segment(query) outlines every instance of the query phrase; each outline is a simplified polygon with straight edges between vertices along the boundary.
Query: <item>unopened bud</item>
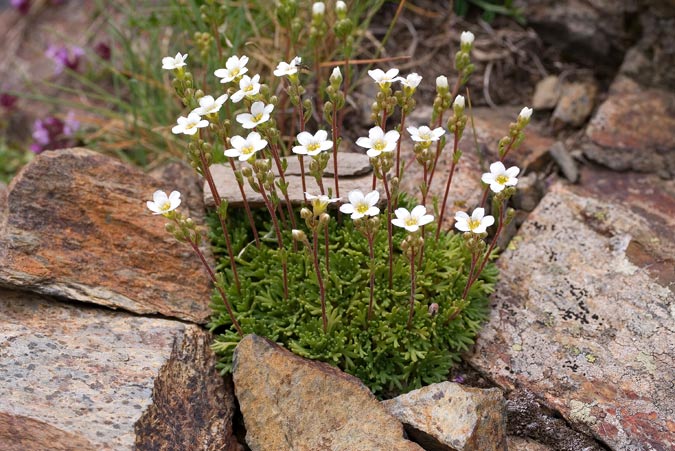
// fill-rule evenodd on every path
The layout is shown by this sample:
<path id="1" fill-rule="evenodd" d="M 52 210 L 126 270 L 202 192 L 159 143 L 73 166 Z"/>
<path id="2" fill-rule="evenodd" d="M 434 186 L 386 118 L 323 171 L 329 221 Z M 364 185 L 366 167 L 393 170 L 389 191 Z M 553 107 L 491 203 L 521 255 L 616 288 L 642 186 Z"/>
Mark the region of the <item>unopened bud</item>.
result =
<path id="1" fill-rule="evenodd" d="M 458 94 L 454 101 L 453 106 L 453 107 L 457 108 L 461 108 L 463 110 L 465 107 L 465 100 L 464 96 Z"/>
<path id="2" fill-rule="evenodd" d="M 331 84 L 340 85 L 343 79 L 341 72 L 339 67 L 335 67 L 332 72 L 330 78 L 330 82 Z"/>
<path id="3" fill-rule="evenodd" d="M 442 75 L 436 78 L 436 84 L 437 90 L 447 90 L 448 88 L 448 80 L 446 76 Z"/>
<path id="4" fill-rule="evenodd" d="M 324 15 L 325 11 L 325 6 L 324 2 L 315 2 L 312 6 L 312 14 L 316 16 L 317 15 L 321 16 Z"/>
<path id="5" fill-rule="evenodd" d="M 439 304 L 437 303 L 433 303 L 429 305 L 428 310 L 430 316 L 434 316 L 438 314 L 439 308 Z"/>
<path id="6" fill-rule="evenodd" d="M 305 232 L 301 230 L 297 229 L 293 229 L 292 232 L 292 236 L 295 241 L 305 242 L 307 239 Z"/>
<path id="7" fill-rule="evenodd" d="M 337 0 L 335 4 L 335 8 L 336 12 L 341 13 L 346 12 L 347 8 L 347 6 L 345 2 L 341 0 Z"/>
<path id="8" fill-rule="evenodd" d="M 462 45 L 472 45 L 474 41 L 475 37 L 473 33 L 469 31 L 463 31 L 460 36 L 460 40 Z"/>

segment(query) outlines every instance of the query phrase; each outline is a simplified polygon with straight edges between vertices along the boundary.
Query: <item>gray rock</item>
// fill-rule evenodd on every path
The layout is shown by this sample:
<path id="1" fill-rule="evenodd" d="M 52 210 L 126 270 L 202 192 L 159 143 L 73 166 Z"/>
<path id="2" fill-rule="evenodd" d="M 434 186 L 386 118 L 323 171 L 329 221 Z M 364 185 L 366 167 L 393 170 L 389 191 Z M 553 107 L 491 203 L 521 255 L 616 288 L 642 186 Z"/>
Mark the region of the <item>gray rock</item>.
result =
<path id="1" fill-rule="evenodd" d="M 402 425 L 384 409 L 368 389 L 358 379 L 324 363 L 306 360 L 275 344 L 268 340 L 255 335 L 246 335 L 235 349 L 233 375 L 236 394 L 246 427 L 246 441 L 252 451 L 276 451 L 283 450 L 306 451 L 325 450 L 346 451 L 424 451 L 419 446 L 405 439 Z"/>
<path id="2" fill-rule="evenodd" d="M 549 75 L 538 82 L 535 88 L 535 91 L 532 100 L 532 108 L 536 110 L 549 110 L 555 108 L 560 97 L 561 91 L 559 77 L 555 75 Z"/>
<path id="3" fill-rule="evenodd" d="M 581 177 L 587 188 L 555 184 L 521 228 L 519 234 L 499 260 L 501 275 L 492 300 L 493 308 L 490 319 L 480 336 L 469 362 L 506 389 L 521 388 L 532 392 L 550 408 L 558 412 L 576 429 L 589 432 L 614 449 L 639 449 L 647 444 L 658 450 L 674 448 L 672 413 L 675 409 L 675 390 L 672 384 L 675 361 L 675 330 L 672 326 L 675 315 L 675 263 L 675 184 L 657 178 L 605 172 L 593 172 Z"/>
<path id="4" fill-rule="evenodd" d="M 506 450 L 506 427 L 505 404 L 502 392 L 498 389 L 481 389 L 450 382 L 443 382 L 421 388 L 382 403 L 390 413 L 403 423 L 410 437 L 428 451 L 475 451 Z"/>
<path id="5" fill-rule="evenodd" d="M 97 308 L 78 307 L 43 298 L 34 293 L 0 291 L 0 449 L 25 451 L 60 450 L 144 450 L 196 449 L 237 451 L 240 447 L 232 435 L 233 395 L 215 369 L 215 357 L 209 346 L 211 337 L 196 326 L 163 319 L 139 317 Z"/>
<path id="6" fill-rule="evenodd" d="M 550 149 L 549 152 L 554 161 L 555 161 L 565 177 L 568 180 L 572 183 L 577 183 L 579 176 L 579 172 L 576 161 L 573 158 L 568 151 L 564 143 L 560 141 L 556 141 Z"/>
<path id="7" fill-rule="evenodd" d="M 551 120 L 554 129 L 560 129 L 566 126 L 578 127 L 584 124 L 593 110 L 597 93 L 597 84 L 593 81 L 586 81 L 584 82 L 564 83 L 562 87 L 560 98 L 552 115 Z"/>
<path id="8" fill-rule="evenodd" d="M 518 177 L 518 181 L 516 193 L 512 199 L 513 204 L 516 209 L 530 212 L 536 208 L 545 193 L 545 183 L 539 173 L 531 172 L 526 175 Z"/>
<path id="9" fill-rule="evenodd" d="M 507 438 L 508 450 L 511 451 L 553 451 L 554 449 L 528 438 L 515 436 L 510 436 Z"/>

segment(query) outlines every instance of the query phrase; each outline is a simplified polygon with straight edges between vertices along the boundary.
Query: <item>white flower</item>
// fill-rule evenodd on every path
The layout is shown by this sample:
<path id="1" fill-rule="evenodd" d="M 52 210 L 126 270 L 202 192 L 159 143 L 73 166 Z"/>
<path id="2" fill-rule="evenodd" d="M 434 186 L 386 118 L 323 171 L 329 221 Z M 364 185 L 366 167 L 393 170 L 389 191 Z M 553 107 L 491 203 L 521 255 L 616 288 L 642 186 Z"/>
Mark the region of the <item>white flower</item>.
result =
<path id="1" fill-rule="evenodd" d="M 297 154 L 302 155 L 315 156 L 326 150 L 333 148 L 333 142 L 327 139 L 328 135 L 325 130 L 318 130 L 314 135 L 305 131 L 298 134 L 297 139 L 300 145 L 293 147 L 292 151 Z"/>
<path id="2" fill-rule="evenodd" d="M 180 116 L 177 120 L 177 124 L 172 129 L 172 133 L 176 134 L 180 134 L 193 135 L 197 132 L 199 128 L 205 127 L 209 125 L 209 121 L 202 119 L 200 115 L 192 111 L 187 117 Z"/>
<path id="3" fill-rule="evenodd" d="M 189 54 L 182 55 L 179 51 L 174 58 L 169 56 L 162 58 L 162 69 L 172 70 L 186 65 L 185 61 Z"/>
<path id="4" fill-rule="evenodd" d="M 519 116 L 519 118 L 526 119 L 524 120 L 529 120 L 531 116 L 533 111 L 532 108 L 525 107 L 520 111 Z"/>
<path id="5" fill-rule="evenodd" d="M 246 161 L 252 157 L 257 152 L 263 149 L 268 143 L 266 140 L 262 139 L 260 134 L 256 132 L 251 132 L 246 138 L 236 135 L 231 138 L 230 142 L 233 147 L 234 148 L 228 149 L 223 153 L 228 157 L 237 158 L 241 161 Z"/>
<path id="6" fill-rule="evenodd" d="M 242 113 L 237 115 L 236 118 L 237 122 L 241 123 L 244 129 L 253 129 L 258 125 L 267 121 L 270 119 L 270 113 L 274 110 L 274 105 L 271 104 L 267 105 L 260 101 L 256 101 L 251 106 L 250 113 Z"/>
<path id="7" fill-rule="evenodd" d="M 399 70 L 395 68 L 391 68 L 386 72 L 380 69 L 369 70 L 368 73 L 371 78 L 377 83 L 381 86 L 385 85 L 387 83 L 391 83 L 398 80 L 397 76 L 399 72 Z"/>
<path id="8" fill-rule="evenodd" d="M 410 211 L 404 208 L 399 208 L 394 211 L 396 218 L 391 220 L 393 225 L 404 228 L 410 232 L 415 232 L 422 226 L 431 223 L 434 219 L 433 215 L 426 214 L 426 208 L 422 205 L 418 205 Z"/>
<path id="9" fill-rule="evenodd" d="M 347 6 L 345 2 L 341 0 L 337 0 L 335 4 L 335 8 L 337 12 L 344 12 L 347 10 Z"/>
<path id="10" fill-rule="evenodd" d="M 506 169 L 503 163 L 498 161 L 490 165 L 490 172 L 482 175 L 481 180 L 485 183 L 489 185 L 491 190 L 495 193 L 499 193 L 507 186 L 515 186 L 519 180 L 515 177 L 519 174 L 520 169 L 514 165 L 508 169 Z"/>
<path id="11" fill-rule="evenodd" d="M 405 78 L 399 78 L 399 80 L 403 86 L 413 89 L 417 88 L 422 80 L 422 76 L 416 73 L 411 73 Z"/>
<path id="12" fill-rule="evenodd" d="M 464 45 L 470 45 L 474 42 L 474 38 L 475 38 L 473 33 L 469 31 L 463 31 L 460 36 L 461 44 Z"/>
<path id="13" fill-rule="evenodd" d="M 228 98 L 228 94 L 224 94 L 215 99 L 209 95 L 201 97 L 199 100 L 200 107 L 194 109 L 192 112 L 204 116 L 202 115 L 216 114 L 220 110 L 222 106 Z"/>
<path id="14" fill-rule="evenodd" d="M 484 208 L 476 208 L 470 218 L 467 213 L 460 211 L 455 214 L 455 221 L 456 219 L 455 227 L 462 232 L 471 232 L 477 234 L 485 233 L 487 228 L 488 227 L 494 224 L 494 217 L 489 215 L 484 217 Z"/>
<path id="15" fill-rule="evenodd" d="M 214 73 L 215 77 L 221 78 L 220 83 L 227 83 L 244 74 L 249 70 L 245 67 L 248 62 L 249 58 L 246 56 L 239 57 L 235 55 L 230 57 L 226 62 L 226 68 L 217 69 Z"/>
<path id="16" fill-rule="evenodd" d="M 261 86 L 259 82 L 260 76 L 261 75 L 257 74 L 252 78 L 246 75 L 242 76 L 241 80 L 239 82 L 239 91 L 232 94 L 231 99 L 233 103 L 237 103 L 245 97 L 253 96 L 259 93 Z"/>
<path id="17" fill-rule="evenodd" d="M 302 59 L 297 56 L 289 63 L 283 62 L 283 61 L 279 63 L 273 73 L 276 77 L 288 76 L 296 74 L 298 70 L 297 67 L 301 62 Z"/>
<path id="18" fill-rule="evenodd" d="M 363 192 L 360 190 L 352 190 L 348 196 L 349 202 L 340 206 L 340 211 L 346 214 L 350 214 L 353 220 L 361 218 L 365 216 L 377 216 L 381 210 L 376 206 L 379 200 L 379 192 L 376 190 L 372 191 L 364 196 Z"/>
<path id="19" fill-rule="evenodd" d="M 160 214 L 165 214 L 177 208 L 181 204 L 180 192 L 176 191 L 172 191 L 168 197 L 165 192 L 161 190 L 156 190 L 153 195 L 153 201 L 147 201 L 146 205 L 155 215 Z"/>
<path id="20" fill-rule="evenodd" d="M 411 126 L 407 128 L 412 140 L 416 142 L 423 142 L 427 143 L 432 142 L 436 142 L 444 135 L 445 131 L 442 127 L 438 127 L 432 130 L 427 126 L 422 126 L 418 128 Z"/>
<path id="21" fill-rule="evenodd" d="M 369 130 L 369 137 L 360 137 L 356 142 L 357 145 L 368 149 L 367 154 L 370 158 L 374 158 L 378 156 L 383 152 L 392 152 L 395 148 L 398 140 L 400 136 L 398 131 L 394 130 L 389 131 L 385 134 L 381 127 L 375 126 Z"/>
<path id="22" fill-rule="evenodd" d="M 448 80 L 446 76 L 442 75 L 436 78 L 436 85 L 437 89 L 447 89 L 448 87 Z"/>
<path id="23" fill-rule="evenodd" d="M 340 200 L 340 198 L 330 198 L 326 195 L 313 195 L 305 191 L 305 196 L 307 200 L 311 201 L 313 209 L 315 214 L 320 214 L 325 211 L 328 204 L 336 202 Z"/>
<path id="24" fill-rule="evenodd" d="M 325 6 L 324 2 L 314 2 L 312 6 L 312 14 L 315 15 L 323 15 L 325 12 Z"/>
<path id="25" fill-rule="evenodd" d="M 458 94 L 453 103 L 453 106 L 456 107 L 463 109 L 465 108 L 465 100 L 464 96 Z"/>

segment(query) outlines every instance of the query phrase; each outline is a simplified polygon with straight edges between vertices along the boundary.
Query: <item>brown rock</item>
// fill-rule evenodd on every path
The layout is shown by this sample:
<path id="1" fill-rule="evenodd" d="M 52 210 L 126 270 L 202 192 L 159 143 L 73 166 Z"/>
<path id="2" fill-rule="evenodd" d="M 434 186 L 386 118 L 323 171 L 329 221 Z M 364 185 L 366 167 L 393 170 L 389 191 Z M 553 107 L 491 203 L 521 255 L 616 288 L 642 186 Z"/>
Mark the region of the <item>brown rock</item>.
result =
<path id="1" fill-rule="evenodd" d="M 584 124 L 590 115 L 593 109 L 597 92 L 597 85 L 591 81 L 581 82 L 565 83 L 562 88 L 562 92 L 559 100 L 551 118 L 552 124 L 554 128 L 559 129 L 565 126 L 578 127 Z"/>
<path id="2" fill-rule="evenodd" d="M 560 97 L 560 92 L 561 90 L 559 77 L 554 75 L 549 75 L 538 82 L 535 88 L 532 100 L 532 108 L 535 110 L 549 110 L 555 108 Z"/>
<path id="3" fill-rule="evenodd" d="M 35 294 L 0 290 L 0 343 L 3 343 L 0 380 L 0 448 L 20 451 L 43 450 L 158 450 L 181 449 L 238 450 L 231 432 L 231 421 L 234 409 L 233 395 L 214 368 L 215 358 L 209 347 L 210 336 L 196 326 L 163 319 L 145 318 L 93 308 L 81 308 L 43 298 Z"/>
<path id="4" fill-rule="evenodd" d="M 507 438 L 508 450 L 511 451 L 553 451 L 553 448 L 547 446 L 535 441 L 528 438 L 514 436 L 510 436 Z"/>
<path id="5" fill-rule="evenodd" d="M 571 188 L 561 184 L 555 185 L 520 229 L 518 240 L 500 257 L 501 277 L 495 292 L 490 320 L 480 336 L 470 362 L 506 389 L 521 387 L 534 393 L 550 407 L 558 411 L 577 429 L 589 432 L 614 449 L 639 449 L 648 445 L 657 451 L 675 448 L 673 413 L 675 409 L 675 391 L 672 385 L 675 356 L 675 332 L 673 328 L 675 229 L 675 187 L 672 182 L 641 176 L 637 182 L 623 174 L 600 173 L 581 178 L 584 182 L 594 184 L 593 188 Z"/>
<path id="6" fill-rule="evenodd" d="M 4 223 L 6 219 L 7 209 L 7 200 L 8 192 L 7 187 L 4 183 L 0 182 L 0 230 L 4 229 Z"/>
<path id="7" fill-rule="evenodd" d="M 535 172 L 531 172 L 526 175 L 518 177 L 517 189 L 512 201 L 515 208 L 522 211 L 530 212 L 534 210 L 545 194 L 545 181 L 542 179 L 540 174 Z"/>
<path id="8" fill-rule="evenodd" d="M 608 98 L 598 109 L 586 130 L 587 143 L 584 147 L 584 154 L 590 159 L 616 170 L 626 170 L 631 169 L 643 172 L 655 172 L 664 177 L 672 177 L 675 173 L 675 134 L 671 131 L 675 130 L 675 93 L 658 89 L 645 89 L 627 77 L 619 76 L 612 85 Z"/>
<path id="9" fill-rule="evenodd" d="M 0 285 L 15 286 L 43 293 L 144 314 L 160 314 L 196 322 L 205 322 L 210 314 L 209 303 L 210 295 L 209 280 L 198 259 L 187 245 L 175 241 L 164 229 L 165 218 L 151 214 L 145 205 L 155 189 L 172 189 L 128 165 L 85 149 L 69 149 L 40 154 L 14 178 L 9 188 L 7 225 L 0 232 Z M 181 211 L 188 213 L 199 211 L 201 199 L 184 198 Z"/>
<path id="10" fill-rule="evenodd" d="M 246 440 L 252 451 L 277 451 L 282 450 L 305 451 L 331 450 L 336 451 L 423 451 L 419 446 L 404 439 L 403 427 L 396 419 L 389 415 L 372 394 L 359 380 L 325 363 L 310 361 L 297 356 L 266 339 L 253 335 L 246 335 L 235 349 L 233 374 L 236 395 L 240 405 L 247 431 Z"/>
<path id="11" fill-rule="evenodd" d="M 409 436 L 427 451 L 475 451 L 506 450 L 506 420 L 504 399 L 499 389 L 482 389 L 469 387 L 450 382 L 443 382 L 421 388 L 382 403 L 389 413 L 403 423 Z"/>
<path id="12" fill-rule="evenodd" d="M 357 189 L 364 191 L 370 191 L 372 180 L 372 169 L 368 158 L 365 154 L 346 152 L 340 152 L 338 162 L 339 189 L 341 197 L 346 198 L 349 191 Z M 211 166 L 211 171 L 220 196 L 232 206 L 242 206 L 243 204 L 238 185 L 231 168 L 229 164 L 218 164 Z M 301 172 L 299 161 L 296 157 L 287 157 L 288 167 L 284 174 L 289 186 L 289 197 L 292 203 L 297 204 L 304 203 Z M 309 163 L 312 158 L 305 157 L 305 179 L 308 193 L 318 195 L 320 191 L 315 179 L 309 173 Z M 245 192 L 250 205 L 260 207 L 264 205 L 262 196 L 251 189 L 245 181 Z M 325 189 L 331 188 L 334 194 L 333 164 L 331 155 L 323 180 Z M 213 206 L 214 202 L 212 194 L 206 182 L 203 187 L 205 205 Z M 274 173 L 279 174 L 274 163 L 272 167 Z"/>

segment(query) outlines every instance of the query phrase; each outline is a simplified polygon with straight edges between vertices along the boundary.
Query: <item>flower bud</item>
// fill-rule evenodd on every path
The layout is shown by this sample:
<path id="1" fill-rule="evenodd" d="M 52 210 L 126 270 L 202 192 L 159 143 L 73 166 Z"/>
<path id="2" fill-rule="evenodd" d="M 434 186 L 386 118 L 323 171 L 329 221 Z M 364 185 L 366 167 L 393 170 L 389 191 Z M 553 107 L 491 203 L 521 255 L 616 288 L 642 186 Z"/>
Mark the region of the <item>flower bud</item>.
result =
<path id="1" fill-rule="evenodd" d="M 448 89 L 448 80 L 446 76 L 442 75 L 436 78 L 436 86 L 439 91 Z"/>
<path id="2" fill-rule="evenodd" d="M 314 2 L 312 6 L 312 14 L 315 16 L 320 16 L 324 15 L 325 11 L 325 6 L 324 2 Z"/>
<path id="3" fill-rule="evenodd" d="M 301 230 L 297 229 L 293 229 L 292 232 L 292 236 L 295 241 L 303 242 L 307 240 L 307 238 L 305 232 Z"/>
<path id="4" fill-rule="evenodd" d="M 521 119 L 529 121 L 531 117 L 533 111 L 532 108 L 525 107 L 520 111 L 519 115 L 519 119 Z"/>
<path id="5" fill-rule="evenodd" d="M 439 308 L 439 304 L 437 303 L 433 303 L 429 305 L 428 310 L 430 316 L 434 316 L 438 314 Z"/>
<path id="6" fill-rule="evenodd" d="M 454 101 L 453 106 L 455 108 L 459 108 L 463 110 L 465 107 L 465 100 L 464 96 L 458 94 Z"/>
<path id="7" fill-rule="evenodd" d="M 337 0 L 335 4 L 335 8 L 336 12 L 341 13 L 345 13 L 347 9 L 347 6 L 345 2 L 341 0 Z"/>
<path id="8" fill-rule="evenodd" d="M 335 67 L 332 72 L 330 78 L 330 82 L 332 86 L 334 84 L 339 86 L 341 83 L 343 79 L 341 72 L 339 67 Z"/>
<path id="9" fill-rule="evenodd" d="M 474 37 L 475 38 L 473 33 L 469 31 L 463 31 L 460 36 L 461 44 L 462 46 L 467 45 L 472 45 L 474 41 Z"/>

